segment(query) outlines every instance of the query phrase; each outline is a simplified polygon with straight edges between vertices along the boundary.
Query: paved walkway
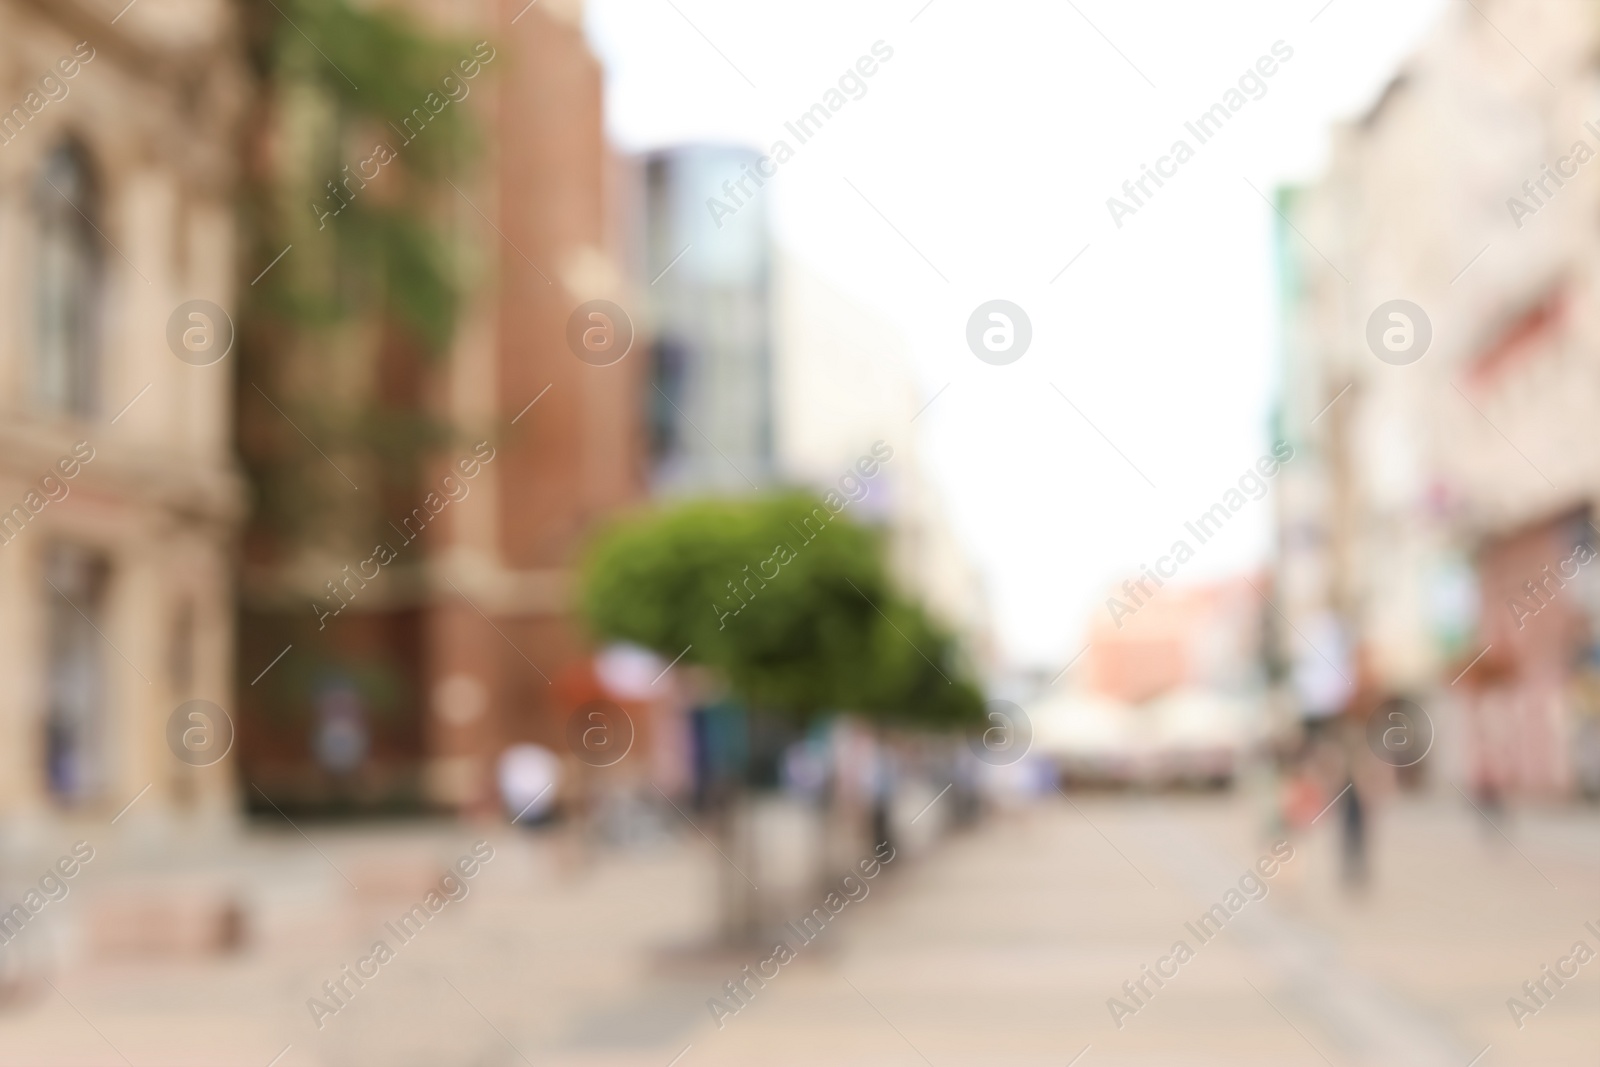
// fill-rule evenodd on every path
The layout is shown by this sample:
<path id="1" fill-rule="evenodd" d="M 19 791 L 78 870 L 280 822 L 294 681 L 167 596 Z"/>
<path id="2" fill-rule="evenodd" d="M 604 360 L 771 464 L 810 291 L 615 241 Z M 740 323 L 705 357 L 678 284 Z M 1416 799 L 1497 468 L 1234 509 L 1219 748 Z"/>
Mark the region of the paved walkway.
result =
<path id="1" fill-rule="evenodd" d="M 1577 811 L 1522 817 L 1503 840 L 1461 801 L 1412 804 L 1384 813 L 1377 827 L 1373 888 L 1351 901 L 1335 887 L 1332 816 L 1321 821 L 1259 891 L 1243 874 L 1270 850 L 1238 798 L 1072 798 L 992 821 L 916 860 L 897 860 L 807 944 L 719 1028 L 706 1003 L 771 952 L 706 953 L 723 861 L 696 835 L 641 851 L 586 853 L 562 841 L 489 830 L 497 849 L 461 901 L 449 904 L 318 1029 L 305 1002 L 384 933 L 478 834 L 446 828 L 375 834 L 310 831 L 326 860 L 295 834 L 252 845 L 237 871 L 256 918 L 250 949 L 221 963 L 85 963 L 63 969 L 28 1005 L 0 1014 L 0 1065 L 225 1065 L 295 1067 L 503 1067 L 711 1067 L 715 1065 L 1225 1065 L 1404 1067 L 1594 1064 L 1600 1052 L 1600 961 L 1584 966 L 1519 1032 L 1504 1003 L 1580 940 L 1600 950 L 1584 921 L 1600 926 L 1600 817 Z M 1243 905 L 1204 941 L 1191 929 L 1213 905 Z M 1194 951 L 1181 965 L 1167 958 L 1180 939 Z M 1108 998 L 1138 1010 L 1114 1022 Z M 1144 965 L 1172 974 L 1157 987 Z"/>

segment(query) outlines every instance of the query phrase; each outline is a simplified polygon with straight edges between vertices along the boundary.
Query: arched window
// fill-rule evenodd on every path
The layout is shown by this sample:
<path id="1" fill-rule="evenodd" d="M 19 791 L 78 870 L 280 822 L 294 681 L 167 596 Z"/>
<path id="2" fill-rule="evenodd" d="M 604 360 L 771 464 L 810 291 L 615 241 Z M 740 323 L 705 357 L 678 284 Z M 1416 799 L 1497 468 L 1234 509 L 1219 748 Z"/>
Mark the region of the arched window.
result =
<path id="1" fill-rule="evenodd" d="M 96 407 L 102 268 L 101 240 L 95 229 L 98 206 L 92 172 L 82 148 L 70 142 L 56 149 L 47 159 L 33 191 L 34 210 L 37 221 L 35 391 L 39 404 L 48 411 L 88 416 Z"/>

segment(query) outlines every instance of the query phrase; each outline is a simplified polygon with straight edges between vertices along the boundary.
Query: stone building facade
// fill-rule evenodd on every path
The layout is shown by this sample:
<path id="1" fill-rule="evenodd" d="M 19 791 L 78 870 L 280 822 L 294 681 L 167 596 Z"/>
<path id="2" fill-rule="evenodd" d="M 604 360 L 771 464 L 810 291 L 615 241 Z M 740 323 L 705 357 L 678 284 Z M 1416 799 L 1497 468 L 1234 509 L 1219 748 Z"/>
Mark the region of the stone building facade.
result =
<path id="1" fill-rule="evenodd" d="M 176 759 L 166 743 L 169 716 L 195 698 L 233 708 L 232 546 L 244 503 L 231 449 L 231 362 L 225 356 L 235 267 L 233 132 L 244 101 L 233 7 L 221 0 L 146 0 L 125 10 L 108 0 L 3 0 L 0 14 L 0 677 L 0 824 L 22 830 L 80 817 L 102 821 L 138 797 L 129 821 L 224 816 L 233 809 L 234 784 L 227 759 L 201 768 Z M 189 332 L 186 359 L 177 358 L 167 338 L 173 321 Z"/>

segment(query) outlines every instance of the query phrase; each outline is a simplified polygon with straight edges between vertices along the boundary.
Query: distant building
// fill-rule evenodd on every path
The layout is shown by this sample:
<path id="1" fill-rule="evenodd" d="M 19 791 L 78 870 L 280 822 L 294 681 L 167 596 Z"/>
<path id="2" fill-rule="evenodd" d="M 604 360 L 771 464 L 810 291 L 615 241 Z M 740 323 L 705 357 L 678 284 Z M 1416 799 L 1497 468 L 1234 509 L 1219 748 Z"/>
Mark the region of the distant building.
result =
<path id="1" fill-rule="evenodd" d="M 641 238 L 635 246 L 633 272 L 649 313 L 651 379 L 643 392 L 650 414 L 652 484 L 659 495 L 747 493 L 797 485 L 858 495 L 844 514 L 889 531 L 889 565 L 902 586 L 963 638 L 985 666 L 993 661 L 992 630 L 984 593 L 927 471 L 913 421 L 922 404 L 901 335 L 880 318 L 840 294 L 798 262 L 774 251 L 768 224 L 768 195 L 755 180 L 760 153 L 735 146 L 684 146 L 653 152 L 631 161 L 628 181 Z M 894 453 L 871 478 L 861 478 L 854 469 L 879 440 Z M 841 484 L 841 479 L 861 479 L 859 490 Z"/>
<path id="2" fill-rule="evenodd" d="M 1035 730 L 1035 752 L 1055 762 L 1065 781 L 1137 784 L 1144 786 L 1219 785 L 1235 779 L 1266 734 L 1260 668 L 1262 609 L 1258 574 L 1191 585 L 1159 585 L 1142 573 L 1107 591 L 1110 596 L 1133 607 L 1125 616 L 1093 611 L 1085 644 L 1070 661 L 1070 672 L 1041 685 L 1026 705 Z"/>
<path id="3" fill-rule="evenodd" d="M 738 182 L 759 157 L 757 152 L 731 147 L 692 146 L 655 152 L 642 160 L 643 246 L 641 289 L 646 295 L 654 334 L 648 395 L 654 484 L 664 492 L 747 492 L 770 487 L 774 469 L 771 295 L 772 260 L 765 202 L 759 190 L 730 216 L 708 210 L 707 198 L 726 182 Z"/>
<path id="4" fill-rule="evenodd" d="M 889 563 L 893 577 L 940 621 L 963 638 L 982 670 L 997 667 L 989 603 L 979 575 L 956 532 L 945 499 L 932 481 L 915 419 L 926 403 L 913 375 L 904 338 L 886 321 L 847 298 L 794 259 L 781 256 L 774 271 L 775 434 L 777 463 L 787 479 L 824 491 L 861 494 L 843 513 L 857 521 L 888 530 Z M 879 439 L 894 452 L 871 478 L 861 478 L 857 465 Z"/>
<path id="5" fill-rule="evenodd" d="M 166 3 L 140 4 L 114 23 L 80 4 L 2 1 L 0 5 L 0 414 L 0 674 L 0 817 L 9 828 L 79 813 L 100 824 L 138 797 L 129 822 L 198 815 L 219 822 L 233 806 L 231 762 L 195 767 L 168 751 L 168 718 L 191 698 L 234 707 L 232 548 L 243 511 L 242 484 L 232 456 L 232 360 L 196 365 L 169 347 L 169 324 L 193 330 L 191 350 L 232 332 L 211 310 L 178 317 L 179 306 L 196 299 L 234 308 L 236 133 L 244 102 L 245 75 L 231 3 L 193 3 L 174 21 Z M 190 733 L 191 751 L 205 750 L 206 738 Z M 219 741 L 227 726 L 209 723 Z"/>
<path id="6" fill-rule="evenodd" d="M 1483 790 L 1561 792 L 1572 782 L 1575 737 L 1594 723 L 1578 682 L 1594 671 L 1600 583 L 1577 563 L 1551 581 L 1545 573 L 1597 538 L 1590 521 L 1600 482 L 1600 407 L 1595 390 L 1600 323 L 1593 311 L 1600 275 L 1596 228 L 1600 189 L 1600 131 L 1594 124 L 1596 22 L 1585 5 L 1531 6 L 1501 0 L 1451 9 L 1366 116 L 1338 131 L 1326 177 L 1280 200 L 1294 228 L 1282 227 L 1285 364 L 1280 429 L 1298 453 L 1279 481 L 1280 562 L 1275 593 L 1289 624 L 1275 625 L 1280 658 L 1287 663 L 1321 654 L 1306 642 L 1315 620 L 1335 619 L 1352 644 L 1351 675 L 1363 660 L 1389 691 L 1426 697 L 1442 723 L 1439 762 Z M 1393 318 L 1395 300 L 1423 309 Z M 1432 334 L 1419 359 L 1405 348 Z"/>
<path id="7" fill-rule="evenodd" d="M 1133 706 L 1188 686 L 1241 697 L 1253 695 L 1259 681 L 1256 663 L 1260 643 L 1261 603 L 1248 578 L 1235 579 L 1204 584 L 1156 588 L 1147 582 L 1142 590 L 1152 593 L 1131 616 L 1114 623 L 1105 612 L 1094 611 L 1081 665 L 1074 670 L 1077 683 L 1090 692 Z M 1112 596 L 1134 599 L 1123 589 L 1113 589 Z"/>

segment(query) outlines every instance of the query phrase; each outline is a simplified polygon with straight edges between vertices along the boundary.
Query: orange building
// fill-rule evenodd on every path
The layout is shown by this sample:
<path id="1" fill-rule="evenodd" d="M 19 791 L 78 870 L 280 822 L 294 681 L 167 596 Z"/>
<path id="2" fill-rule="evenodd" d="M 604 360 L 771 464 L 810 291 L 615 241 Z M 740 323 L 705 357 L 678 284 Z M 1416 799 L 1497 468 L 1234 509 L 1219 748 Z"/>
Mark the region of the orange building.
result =
<path id="1" fill-rule="evenodd" d="M 1211 584 L 1154 588 L 1147 582 L 1145 587 L 1154 594 L 1140 599 L 1133 613 L 1114 622 L 1108 613 L 1097 612 L 1091 626 L 1083 665 L 1086 685 L 1098 693 L 1129 704 L 1138 704 L 1185 686 L 1198 685 L 1220 688 L 1238 688 L 1253 668 L 1259 641 L 1261 601 L 1243 578 Z M 1117 598 L 1130 599 L 1124 590 L 1112 591 Z"/>

